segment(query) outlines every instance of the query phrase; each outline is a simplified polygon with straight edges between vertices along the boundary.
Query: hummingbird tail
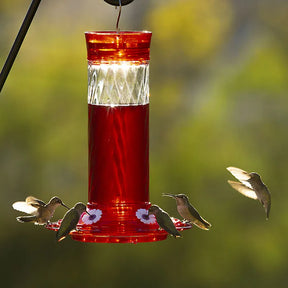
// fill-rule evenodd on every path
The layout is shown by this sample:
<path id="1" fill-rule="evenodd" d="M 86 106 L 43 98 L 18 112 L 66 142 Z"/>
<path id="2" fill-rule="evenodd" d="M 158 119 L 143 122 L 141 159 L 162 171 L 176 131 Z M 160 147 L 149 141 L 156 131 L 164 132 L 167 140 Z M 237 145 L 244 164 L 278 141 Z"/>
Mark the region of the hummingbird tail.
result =
<path id="1" fill-rule="evenodd" d="M 58 242 L 62 241 L 65 237 L 62 237 L 59 232 L 59 230 L 57 230 L 56 233 L 56 241 Z"/>
<path id="2" fill-rule="evenodd" d="M 201 221 L 197 220 L 198 221 L 193 221 L 193 224 L 204 230 L 209 230 L 209 229 L 212 225 L 201 217 Z"/>
<path id="3" fill-rule="evenodd" d="M 178 232 L 179 233 L 174 233 L 173 235 L 175 239 L 178 238 L 182 238 L 182 235 Z"/>
<path id="4" fill-rule="evenodd" d="M 208 229 L 212 226 L 209 222 L 205 221 L 207 222 L 204 224 L 207 229 Z"/>
<path id="5" fill-rule="evenodd" d="M 56 236 L 56 240 L 58 243 L 65 239 L 67 237 L 65 236 L 61 236 L 63 237 Z"/>
<path id="6" fill-rule="evenodd" d="M 270 211 L 270 207 L 268 207 L 265 209 L 266 211 L 265 210 L 266 214 L 266 220 L 270 219 L 269 218 Z"/>

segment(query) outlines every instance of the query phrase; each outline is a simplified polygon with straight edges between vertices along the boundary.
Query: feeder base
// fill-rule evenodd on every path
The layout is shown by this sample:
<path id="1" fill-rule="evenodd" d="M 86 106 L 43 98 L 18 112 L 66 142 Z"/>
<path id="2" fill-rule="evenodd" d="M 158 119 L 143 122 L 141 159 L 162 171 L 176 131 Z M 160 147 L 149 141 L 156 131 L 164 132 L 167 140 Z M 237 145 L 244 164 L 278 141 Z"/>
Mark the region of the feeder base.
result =
<path id="1" fill-rule="evenodd" d="M 160 233 L 164 231 L 161 231 L 153 233 L 146 233 L 135 235 L 130 236 L 128 235 L 118 236 L 104 235 L 99 233 L 92 234 L 79 231 L 73 231 L 71 234 L 72 239 L 75 240 L 83 242 L 102 243 L 130 243 L 134 244 L 144 242 L 152 242 L 164 240 L 167 238 L 167 234 L 164 230 L 165 233 Z"/>
<path id="2" fill-rule="evenodd" d="M 104 243 L 131 243 L 152 242 L 164 240 L 167 238 L 168 234 L 165 230 L 161 229 L 157 223 L 154 215 L 149 215 L 148 210 L 151 205 L 149 202 L 140 203 L 107 205 L 100 205 L 96 203 L 88 203 L 87 208 L 88 214 L 84 212 L 81 216 L 75 230 L 69 232 L 72 239 L 83 242 Z M 179 220 L 172 217 L 172 220 L 177 230 L 181 231 L 192 227 L 190 223 L 182 222 Z M 62 220 L 55 223 L 49 223 L 46 227 L 52 230 L 58 230 Z"/>
<path id="3" fill-rule="evenodd" d="M 100 231 L 93 230 L 93 226 L 77 224 L 77 230 L 70 232 L 70 235 L 73 240 L 84 242 L 97 243 L 131 243 L 133 244 L 147 242 L 152 242 L 161 241 L 167 239 L 168 233 L 157 225 L 156 229 L 151 229 L 151 231 L 139 232 L 130 233 L 107 234 Z M 192 224 L 184 222 L 172 217 L 172 219 L 177 230 L 181 231 L 192 228 Z M 59 229 L 62 220 L 61 219 L 57 222 L 53 222 L 46 225 L 47 229 L 56 231 Z"/>

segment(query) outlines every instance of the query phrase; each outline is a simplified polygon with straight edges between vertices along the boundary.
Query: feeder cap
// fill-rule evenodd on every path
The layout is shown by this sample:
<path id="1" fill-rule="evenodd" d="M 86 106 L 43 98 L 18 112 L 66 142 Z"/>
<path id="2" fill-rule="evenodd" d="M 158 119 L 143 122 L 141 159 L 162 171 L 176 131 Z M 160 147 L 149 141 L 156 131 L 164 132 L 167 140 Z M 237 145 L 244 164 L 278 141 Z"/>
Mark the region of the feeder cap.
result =
<path id="1" fill-rule="evenodd" d="M 107 61 L 136 61 L 140 64 L 141 63 L 146 63 L 150 58 L 150 44 L 152 33 L 148 31 L 122 31 L 118 32 L 114 31 L 91 31 L 85 33 L 86 39 L 87 48 L 88 60 L 94 62 L 94 64 Z"/>
<path id="2" fill-rule="evenodd" d="M 104 0 L 105 2 L 114 6 L 120 6 L 119 4 L 119 0 Z M 121 0 L 121 6 L 123 6 L 131 3 L 132 2 L 134 1 L 132 0 Z"/>

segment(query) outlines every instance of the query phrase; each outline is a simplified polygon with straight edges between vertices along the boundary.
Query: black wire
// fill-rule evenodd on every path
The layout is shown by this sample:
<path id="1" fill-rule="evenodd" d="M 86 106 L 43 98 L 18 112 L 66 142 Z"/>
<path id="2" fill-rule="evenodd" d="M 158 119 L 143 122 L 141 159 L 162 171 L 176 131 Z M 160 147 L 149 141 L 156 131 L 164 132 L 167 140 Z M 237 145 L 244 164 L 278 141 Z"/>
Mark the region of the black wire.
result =
<path id="1" fill-rule="evenodd" d="M 32 0 L 31 4 L 20 29 L 12 47 L 0 74 L 0 93 L 2 89 L 9 73 L 12 67 L 23 41 L 29 28 L 35 14 L 38 8 L 41 1 L 42 0 Z"/>
<path id="2" fill-rule="evenodd" d="M 119 22 L 121 14 L 122 5 L 121 0 L 119 0 L 119 12 L 116 24 L 116 31 L 119 32 L 120 31 L 119 26 Z"/>

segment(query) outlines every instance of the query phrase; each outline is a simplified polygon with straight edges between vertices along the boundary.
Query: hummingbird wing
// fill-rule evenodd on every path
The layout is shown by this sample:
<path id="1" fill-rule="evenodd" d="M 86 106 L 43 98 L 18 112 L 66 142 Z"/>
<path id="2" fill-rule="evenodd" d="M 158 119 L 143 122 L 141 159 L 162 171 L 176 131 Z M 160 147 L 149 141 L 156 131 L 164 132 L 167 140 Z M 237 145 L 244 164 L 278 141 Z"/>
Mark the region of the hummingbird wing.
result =
<path id="1" fill-rule="evenodd" d="M 251 189 L 253 189 L 253 188 L 249 181 L 251 178 L 251 174 L 239 168 L 233 167 L 229 167 L 227 168 L 226 168 L 236 179 L 243 183 L 243 184 Z"/>
<path id="2" fill-rule="evenodd" d="M 72 208 L 67 212 L 66 213 L 64 216 L 60 226 L 56 233 L 56 240 L 59 241 L 63 240 L 71 231 L 75 229 L 78 222 L 80 218 L 80 216 L 76 209 Z"/>
<path id="3" fill-rule="evenodd" d="M 12 206 L 15 210 L 23 212 L 28 214 L 32 214 L 37 212 L 37 208 L 34 207 L 30 205 L 23 201 L 20 201 L 13 203 Z"/>
<path id="4" fill-rule="evenodd" d="M 240 181 L 244 180 L 245 181 L 249 180 L 251 177 L 251 175 L 247 172 L 239 168 L 233 167 L 227 167 L 226 169 L 236 178 Z"/>
<path id="5" fill-rule="evenodd" d="M 207 221 L 203 218 L 202 218 L 196 209 L 189 203 L 188 208 L 189 211 L 191 215 L 192 215 L 194 219 L 193 220 L 190 216 L 189 218 L 191 219 L 187 219 L 200 228 L 204 230 L 209 230 L 209 229 L 212 225 Z"/>
<path id="6" fill-rule="evenodd" d="M 255 200 L 258 199 L 257 195 L 254 190 L 251 189 L 244 184 L 239 182 L 228 180 L 228 182 L 231 186 L 233 188 L 245 196 L 251 198 Z"/>
<path id="7" fill-rule="evenodd" d="M 37 208 L 42 207 L 44 207 L 46 205 L 44 201 L 43 203 L 43 201 L 36 198 L 32 196 L 27 196 L 29 197 L 26 197 L 25 201 L 27 204 Z"/>
<path id="8" fill-rule="evenodd" d="M 24 223 L 28 222 L 32 222 L 36 223 L 37 219 L 37 216 L 34 216 L 30 215 L 28 216 L 20 216 L 16 218 L 18 222 Z"/>
<path id="9" fill-rule="evenodd" d="M 168 214 L 164 211 L 160 211 L 155 215 L 156 217 L 156 218 L 158 225 L 168 233 L 172 235 L 176 238 L 177 237 L 181 237 L 181 235 L 177 229 L 176 228 L 173 222 Z"/>

